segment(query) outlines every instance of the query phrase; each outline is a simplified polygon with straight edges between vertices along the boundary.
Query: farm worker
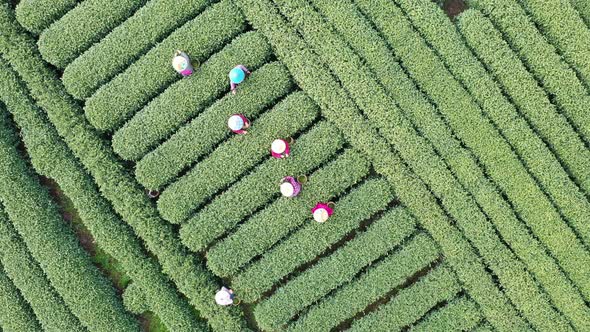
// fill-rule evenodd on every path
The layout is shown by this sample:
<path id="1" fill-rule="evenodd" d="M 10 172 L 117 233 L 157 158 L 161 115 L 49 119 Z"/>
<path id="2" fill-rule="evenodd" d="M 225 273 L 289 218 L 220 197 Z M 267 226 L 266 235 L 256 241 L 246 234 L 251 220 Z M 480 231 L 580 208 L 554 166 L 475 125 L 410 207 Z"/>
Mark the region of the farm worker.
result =
<path id="1" fill-rule="evenodd" d="M 160 194 L 159 191 L 155 190 L 148 190 L 147 193 L 148 197 L 151 198 L 157 198 L 159 195 Z"/>
<path id="2" fill-rule="evenodd" d="M 301 184 L 307 181 L 307 177 L 301 176 L 296 179 L 290 176 L 285 176 L 281 181 L 280 186 L 280 190 L 281 194 L 285 197 L 296 197 L 300 193 L 301 189 Z"/>
<path id="3" fill-rule="evenodd" d="M 334 208 L 335 204 L 333 202 L 325 203 L 318 202 L 315 207 L 311 210 L 314 220 L 319 223 L 322 223 L 328 220 L 328 219 L 334 212 Z"/>
<path id="4" fill-rule="evenodd" d="M 179 50 L 177 50 L 172 61 L 172 64 L 175 70 L 184 77 L 190 76 L 193 72 L 194 71 L 189 58 L 187 54 Z"/>
<path id="5" fill-rule="evenodd" d="M 215 296 L 215 300 L 217 304 L 222 306 L 226 306 L 230 305 L 234 303 L 233 298 L 234 300 L 234 294 L 232 290 L 225 287 L 221 287 L 221 289 L 217 292 Z"/>
<path id="6" fill-rule="evenodd" d="M 234 133 L 239 134 L 245 134 L 248 132 L 244 129 L 248 129 L 250 127 L 250 123 L 248 119 L 242 114 L 233 114 L 228 120 L 228 126 Z"/>
<path id="7" fill-rule="evenodd" d="M 230 87 L 233 94 L 236 94 L 236 91 L 237 85 L 243 82 L 246 76 L 250 74 L 250 72 L 245 66 L 241 65 L 238 65 L 231 69 L 229 73 L 230 83 Z"/>
<path id="8" fill-rule="evenodd" d="M 271 155 L 275 158 L 279 159 L 288 157 L 290 153 L 290 146 L 295 141 L 291 138 L 289 138 L 288 141 L 283 139 L 276 139 L 272 142 L 271 147 Z"/>

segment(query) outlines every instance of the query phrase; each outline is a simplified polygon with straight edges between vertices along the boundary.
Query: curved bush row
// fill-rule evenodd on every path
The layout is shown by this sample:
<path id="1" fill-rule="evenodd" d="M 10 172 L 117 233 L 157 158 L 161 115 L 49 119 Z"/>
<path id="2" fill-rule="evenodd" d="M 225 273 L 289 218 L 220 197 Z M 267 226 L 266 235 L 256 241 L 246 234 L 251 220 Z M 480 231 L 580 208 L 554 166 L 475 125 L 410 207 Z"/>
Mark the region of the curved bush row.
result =
<path id="1" fill-rule="evenodd" d="M 493 332 L 494 330 L 492 326 L 489 323 L 485 322 L 485 323 L 477 327 L 472 330 L 474 332 Z"/>
<path id="2" fill-rule="evenodd" d="M 122 296 L 124 305 L 126 309 L 135 314 L 139 315 L 145 313 L 151 309 L 148 302 L 146 301 L 145 292 L 134 282 L 127 286 Z"/>
<path id="3" fill-rule="evenodd" d="M 414 229 L 414 223 L 404 209 L 395 209 L 369 227 L 366 231 L 361 233 L 329 256 L 322 258 L 311 268 L 303 272 L 280 288 L 271 296 L 260 303 L 255 307 L 254 314 L 260 327 L 266 331 L 280 330 L 299 312 L 322 298 L 331 291 L 342 285 L 350 282 L 365 266 L 370 265 L 380 257 L 385 255 L 407 239 Z M 316 225 L 317 228 L 324 225 Z"/>
<path id="4" fill-rule="evenodd" d="M 265 161 L 253 171 L 228 189 L 201 210 L 181 227 L 180 234 L 183 244 L 195 252 L 201 251 L 244 219 L 262 207 L 278 194 L 278 182 L 282 176 L 307 174 L 312 170 L 317 168 L 331 158 L 335 158 L 336 152 L 342 148 L 344 141 L 338 130 L 332 125 L 324 121 L 316 123 L 312 129 L 299 137 L 291 152 L 296 158 L 287 158 L 281 162 L 271 159 Z"/>
<path id="5" fill-rule="evenodd" d="M 39 34 L 75 6 L 80 0 L 20 0 L 16 8 L 16 18 L 21 25 L 34 34 Z"/>
<path id="6" fill-rule="evenodd" d="M 580 264 L 590 264 L 590 256 L 582 244 L 522 165 L 508 145 L 488 120 L 482 116 L 481 111 L 464 89 L 451 75 L 440 60 L 412 28 L 399 8 L 386 4 L 381 0 L 369 4 L 367 0 L 355 0 L 377 25 L 422 89 L 429 94 L 436 103 L 457 135 L 478 157 L 488 174 L 512 203 L 515 210 L 534 232 L 551 250 L 561 265 L 579 287 L 583 289 L 590 285 L 590 276 L 579 269 Z"/>
<path id="7" fill-rule="evenodd" d="M 363 62 L 332 29 L 312 7 L 296 0 L 275 0 L 308 42 L 331 68 L 368 118 L 370 122 L 398 152 L 411 168 L 430 188 L 449 214 L 455 219 L 458 226 L 472 242 L 491 269 L 497 276 L 507 295 L 531 322 L 542 329 L 560 329 L 569 324 L 552 306 L 525 267 L 502 240 L 473 197 L 466 191 L 430 145 L 414 128 L 413 124 L 404 116 L 391 98 L 385 93 Z"/>
<path id="8" fill-rule="evenodd" d="M 554 44 L 561 54 L 581 75 L 588 86 L 590 86 L 590 29 L 584 22 L 571 4 L 567 0 L 555 1 L 533 0 L 520 0 L 520 2 L 527 11 L 531 17 L 539 26 L 542 30 L 544 36 Z"/>
<path id="9" fill-rule="evenodd" d="M 229 91 L 229 80 L 227 74 L 236 64 L 242 64 L 251 70 L 261 67 L 269 58 L 272 52 L 269 45 L 258 32 L 248 32 L 238 37 L 222 50 L 213 56 L 206 62 L 189 78 L 181 80 L 172 85 L 146 106 L 113 135 L 112 144 L 116 153 L 126 160 L 138 160 L 146 154 L 160 142 L 170 136 L 177 129 L 189 120 L 197 115 L 224 93 Z"/>
<path id="10" fill-rule="evenodd" d="M 357 313 L 361 312 L 370 305 L 385 297 L 393 290 L 403 285 L 406 280 L 419 271 L 428 268 L 430 264 L 433 264 L 439 255 L 436 245 L 426 234 L 420 233 L 399 250 L 390 254 L 377 264 L 371 267 L 361 275 L 312 307 L 293 324 L 287 329 L 291 331 L 329 331 L 334 329 L 344 322 L 354 317 Z M 410 218 L 401 220 L 401 226 L 413 226 L 414 222 Z"/>
<path id="11" fill-rule="evenodd" d="M 268 291 L 272 286 L 304 264 L 311 261 L 324 252 L 349 233 L 357 228 L 362 221 L 385 209 L 393 198 L 389 183 L 382 179 L 369 180 L 338 201 L 338 213 L 333 216 L 328 223 L 319 227 L 314 223 L 307 223 L 299 230 L 282 241 L 270 251 L 266 253 L 260 260 L 249 266 L 232 279 L 232 288 L 238 292 L 240 299 L 246 302 L 254 302 L 261 298 L 264 292 Z"/>
<path id="12" fill-rule="evenodd" d="M 67 91 L 76 98 L 82 100 L 91 96 L 97 89 L 131 64 L 134 60 L 147 51 L 177 28 L 200 13 L 210 4 L 211 0 L 151 0 L 131 17 L 114 29 L 98 43 L 94 45 L 71 63 L 65 68 L 62 79 Z"/>
<path id="13" fill-rule="evenodd" d="M 12 283 L 10 279 L 6 275 L 1 266 L 0 267 L 0 327 L 3 331 L 36 332 L 42 330 L 29 306 L 21 296 L 17 288 Z"/>
<path id="14" fill-rule="evenodd" d="M 30 254 L 26 246 L 22 241 L 10 222 L 7 215 L 0 208 L 0 258 L 6 274 L 12 281 L 19 290 L 23 297 L 27 301 L 44 330 L 53 331 L 80 331 L 84 330 L 79 320 L 75 317 L 59 295 L 55 291 L 46 277 L 42 269 Z M 7 129 L 3 125 L 1 129 Z"/>
<path id="15" fill-rule="evenodd" d="M 396 195 L 400 200 L 429 232 L 447 255 L 450 263 L 468 292 L 478 303 L 489 321 L 499 328 L 508 330 L 529 328 L 527 323 L 521 318 L 505 296 L 494 283 L 474 249 L 457 228 L 453 226 L 428 189 L 402 162 L 375 130 L 368 125 L 354 104 L 327 69 L 285 20 L 269 0 L 237 0 L 247 17 L 258 30 L 262 32 L 272 45 L 279 58 L 286 64 L 299 86 L 305 90 L 322 109 L 322 113 L 340 129 L 352 146 L 362 152 L 371 160 L 376 172 L 385 176 L 395 189 Z"/>
<path id="16" fill-rule="evenodd" d="M 41 33 L 38 42 L 39 50 L 45 60 L 59 68 L 63 68 L 93 44 L 97 42 L 114 28 L 130 16 L 139 8 L 145 4 L 148 0 L 120 0 L 116 1 L 102 0 L 85 0 Z"/>
<path id="17" fill-rule="evenodd" d="M 332 162 L 324 166 L 312 174 L 297 199 L 278 199 L 263 210 L 251 217 L 232 234 L 211 248 L 207 253 L 207 265 L 215 273 L 220 276 L 231 276 L 235 274 L 247 263 L 258 255 L 262 254 L 290 232 L 306 222 L 315 223 L 312 218 L 310 210 L 318 202 L 325 202 L 333 200 L 344 193 L 347 189 L 359 182 L 369 173 L 369 165 L 362 155 L 352 150 L 347 150 Z M 338 208 L 335 208 L 334 216 L 338 213 Z M 324 225 L 317 224 L 316 228 Z"/>
<path id="18" fill-rule="evenodd" d="M 568 167 L 570 172 L 576 174 L 579 179 L 590 178 L 590 152 L 568 124 L 566 120 L 560 117 L 541 88 L 537 86 L 535 80 L 505 42 L 489 20 L 475 9 L 461 15 L 458 26 L 467 43 L 501 84 L 513 102 L 521 111 L 526 113 L 534 124 L 538 133 L 545 135 L 553 149 Z M 590 220 L 590 204 L 582 192 L 568 191 L 559 193 L 557 202 L 563 215 L 567 218 L 586 244 L 590 246 L 590 224 L 586 221 Z M 559 204 L 559 202 L 565 202 L 568 204 Z"/>
<path id="19" fill-rule="evenodd" d="M 319 110 L 310 98 L 301 92 L 295 92 L 284 99 L 271 110 L 263 115 L 254 122 L 246 135 L 235 135 L 230 139 L 222 144 L 204 160 L 200 162 L 185 175 L 169 186 L 162 193 L 158 201 L 158 208 L 163 218 L 174 223 L 179 223 L 185 220 L 210 197 L 223 188 L 238 179 L 245 172 L 263 160 L 271 157 L 269 151 L 271 142 L 276 138 L 293 136 L 307 127 L 317 118 Z"/>
<path id="20" fill-rule="evenodd" d="M 575 71 L 570 68 L 543 35 L 539 32 L 526 13 L 516 1 L 510 0 L 481 1 L 476 0 L 468 0 L 469 5 L 480 10 L 494 21 L 496 27 L 502 31 L 504 37 L 527 65 L 528 69 L 539 79 L 546 91 L 554 96 L 554 100 L 563 112 L 577 128 L 588 144 L 590 141 L 590 119 L 587 115 L 587 107 L 590 103 L 590 96 L 587 90 L 577 76 Z M 590 179 L 581 179 L 581 183 L 586 193 L 590 192 Z"/>
<path id="21" fill-rule="evenodd" d="M 251 77 L 240 86 L 240 93 L 235 95 L 228 94 L 216 102 L 188 124 L 182 127 L 170 138 L 140 160 L 136 165 L 135 175 L 138 181 L 146 188 L 159 189 L 173 180 L 184 169 L 214 149 L 216 145 L 229 137 L 231 133 L 227 127 L 227 119 L 233 114 L 242 113 L 249 119 L 254 120 L 266 109 L 293 90 L 294 85 L 287 70 L 282 64 L 275 62 L 264 66 L 252 73 Z"/>
<path id="22" fill-rule="evenodd" d="M 67 227 L 49 196 L 48 192 L 44 190 L 27 167 L 25 160 L 21 158 L 16 148 L 17 140 L 10 133 L 10 129 L 0 122 L 0 180 L 3 184 L 0 188 L 0 196 L 11 221 L 33 256 L 39 264 L 56 290 L 62 297 L 70 309 L 80 320 L 85 327 L 92 331 L 101 331 L 112 329 L 131 331 L 139 330 L 138 324 L 125 310 L 113 287 L 91 262 L 88 256 L 80 246 L 71 229 Z"/>
<path id="23" fill-rule="evenodd" d="M 0 10 L 0 26 L 4 34 L 0 35 L 0 51 L 11 63 L 26 83 L 37 103 L 45 112 L 74 155 L 91 174 L 103 194 L 111 203 L 114 209 L 132 228 L 148 249 L 155 255 L 162 266 L 162 271 L 171 277 L 177 287 L 188 299 L 215 330 L 240 330 L 246 325 L 240 315 L 237 307 L 227 308 L 216 305 L 214 295 L 218 285 L 212 274 L 206 270 L 194 256 L 182 245 L 169 224 L 160 218 L 156 209 L 133 178 L 117 160 L 114 153 L 110 147 L 91 126 L 86 120 L 80 106 L 66 93 L 64 88 L 42 60 L 35 47 L 35 43 L 15 24 L 7 7 L 3 6 Z"/>
<path id="24" fill-rule="evenodd" d="M 579 293 L 537 239 L 532 236 L 524 223 L 518 219 L 512 209 L 485 175 L 471 155 L 460 149 L 451 131 L 442 120 L 436 116 L 436 111 L 424 100 L 419 104 L 416 94 L 408 91 L 404 97 L 404 74 L 397 75 L 389 67 L 374 59 L 383 84 L 390 89 L 392 94 L 401 94 L 396 99 L 407 114 L 411 114 L 421 130 L 438 149 L 457 176 L 458 180 L 473 194 L 505 240 L 543 286 L 557 307 L 571 319 L 583 322 L 589 311 Z M 442 10 L 428 0 L 399 1 L 414 24 L 422 33 L 425 38 L 445 56 L 452 70 L 459 69 L 461 74 L 465 72 L 466 86 L 471 89 L 475 99 L 485 102 L 484 110 L 495 122 L 536 176 L 540 178 L 545 190 L 560 192 L 564 195 L 570 195 L 569 200 L 578 199 L 579 191 L 562 168 L 553 155 L 528 125 L 525 120 L 516 113 L 516 109 L 504 97 L 501 91 L 482 66 L 465 47 L 454 27 Z M 376 40 L 364 34 L 362 39 L 371 41 L 373 46 L 378 44 Z M 347 16 L 347 25 L 361 24 Z M 374 58 L 388 58 L 378 53 Z M 344 6 L 340 6 L 339 12 L 344 12 Z"/>
<path id="25" fill-rule="evenodd" d="M 570 0 L 570 2 L 576 9 L 580 15 L 585 21 L 587 26 L 590 27 L 590 2 L 589 2 L 585 0 Z"/>
<path id="26" fill-rule="evenodd" d="M 354 322 L 349 331 L 393 331 L 400 330 L 405 326 L 410 325 L 415 322 L 439 303 L 446 301 L 450 301 L 459 292 L 460 288 L 452 272 L 444 265 L 438 267 L 420 280 L 408 288 L 402 290 L 388 303 L 378 308 L 378 310 Z"/>
<path id="27" fill-rule="evenodd" d="M 204 61 L 246 28 L 243 16 L 231 1 L 225 0 L 210 7 L 197 17 L 177 29 L 173 33 L 160 43 L 156 45 L 124 71 L 99 88 L 85 103 L 85 113 L 91 124 L 102 130 L 113 130 L 118 128 L 152 98 L 174 82 L 180 79 L 180 75 L 175 72 L 170 63 L 173 52 L 177 49 L 185 51 L 196 64 Z"/>
<path id="28" fill-rule="evenodd" d="M 435 331 L 472 331 L 482 319 L 481 314 L 475 303 L 467 297 L 463 296 L 449 302 L 442 308 L 429 315 L 426 319 L 409 330 L 412 331 L 420 331 L 424 332 Z"/>
<path id="29" fill-rule="evenodd" d="M 173 286 L 161 271 L 161 267 L 145 253 L 141 243 L 130 228 L 114 212 L 106 199 L 102 197 L 92 179 L 78 162 L 53 128 L 42 115 L 42 111 L 36 107 L 14 72 L 4 61 L 0 59 L 0 100 L 7 102 L 16 122 L 21 129 L 22 137 L 36 171 L 55 180 L 64 192 L 72 201 L 81 218 L 100 248 L 116 259 L 123 267 L 126 274 L 132 278 L 135 284 L 141 285 L 151 309 L 164 323 L 170 330 L 185 329 L 199 329 L 198 324 L 187 301 L 180 298 Z"/>

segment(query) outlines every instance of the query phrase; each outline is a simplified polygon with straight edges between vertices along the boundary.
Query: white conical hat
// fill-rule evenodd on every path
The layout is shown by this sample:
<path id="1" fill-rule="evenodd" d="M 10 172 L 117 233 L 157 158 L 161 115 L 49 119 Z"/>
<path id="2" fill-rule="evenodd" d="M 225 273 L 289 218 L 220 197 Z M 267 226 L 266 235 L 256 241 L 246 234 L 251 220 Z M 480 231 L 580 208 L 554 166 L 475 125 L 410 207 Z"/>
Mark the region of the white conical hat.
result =
<path id="1" fill-rule="evenodd" d="M 271 145 L 271 150 L 275 153 L 280 154 L 285 152 L 287 148 L 285 141 L 281 139 L 277 139 L 273 141 Z"/>
<path id="2" fill-rule="evenodd" d="M 241 130 L 244 126 L 244 122 L 243 118 L 238 115 L 232 115 L 228 120 L 228 127 L 232 130 Z"/>
<path id="3" fill-rule="evenodd" d="M 295 189 L 294 190 L 294 186 L 289 182 L 285 182 L 280 185 L 280 191 L 283 196 L 288 197 L 292 197 Z"/>
<path id="4" fill-rule="evenodd" d="M 323 208 L 318 208 L 320 209 L 316 209 L 313 213 L 313 217 L 315 221 L 322 223 L 326 221 L 328 219 L 329 215 L 327 210 Z"/>
<path id="5" fill-rule="evenodd" d="M 233 301 L 231 298 L 231 294 L 225 289 L 221 289 L 216 293 L 215 298 L 216 303 L 220 305 L 229 305 L 233 303 Z"/>
<path id="6" fill-rule="evenodd" d="M 188 65 L 187 60 L 186 58 L 180 55 L 174 57 L 172 62 L 173 66 L 177 71 L 181 71 L 186 69 Z"/>

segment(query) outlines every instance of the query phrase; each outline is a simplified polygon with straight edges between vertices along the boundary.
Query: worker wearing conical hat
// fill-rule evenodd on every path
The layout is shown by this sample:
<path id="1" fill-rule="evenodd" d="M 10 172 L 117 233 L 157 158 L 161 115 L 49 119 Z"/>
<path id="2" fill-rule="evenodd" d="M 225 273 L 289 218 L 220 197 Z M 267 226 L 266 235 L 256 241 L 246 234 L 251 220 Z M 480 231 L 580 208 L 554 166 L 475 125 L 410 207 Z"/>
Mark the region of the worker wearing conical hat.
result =
<path id="1" fill-rule="evenodd" d="M 332 216 L 334 212 L 334 203 L 330 202 L 328 203 L 324 203 L 318 202 L 315 207 L 311 210 L 313 217 L 314 220 L 319 223 L 323 223 L 328 220 L 328 218 Z"/>
<path id="2" fill-rule="evenodd" d="M 232 132 L 236 133 L 237 134 L 245 134 L 247 133 L 246 129 L 250 128 L 250 123 L 248 119 L 242 114 L 233 114 L 228 120 L 228 126 Z"/>
<path id="3" fill-rule="evenodd" d="M 215 300 L 218 305 L 225 306 L 232 305 L 234 302 L 234 294 L 232 290 L 225 287 L 223 287 L 216 293 L 215 298 Z"/>
<path id="4" fill-rule="evenodd" d="M 296 179 L 291 176 L 285 176 L 281 181 L 280 186 L 280 190 L 281 194 L 285 197 L 295 197 L 300 194 L 301 188 L 301 184 L 307 180 L 306 176 L 301 176 Z"/>
<path id="5" fill-rule="evenodd" d="M 180 74 L 184 77 L 191 76 L 194 71 L 193 67 L 189 58 L 187 54 L 179 50 L 177 50 L 173 58 L 172 63 L 173 68 Z"/>
<path id="6" fill-rule="evenodd" d="M 282 139 L 276 139 L 272 142 L 271 147 L 271 155 L 275 158 L 279 159 L 288 157 L 290 153 L 290 146 L 293 142 L 292 138 L 288 140 Z"/>
<path id="7" fill-rule="evenodd" d="M 230 88 L 232 92 L 232 94 L 236 94 L 236 90 L 238 85 L 244 81 L 247 75 L 250 75 L 250 71 L 244 66 L 242 65 L 238 65 L 231 69 L 228 75 L 230 80 Z"/>

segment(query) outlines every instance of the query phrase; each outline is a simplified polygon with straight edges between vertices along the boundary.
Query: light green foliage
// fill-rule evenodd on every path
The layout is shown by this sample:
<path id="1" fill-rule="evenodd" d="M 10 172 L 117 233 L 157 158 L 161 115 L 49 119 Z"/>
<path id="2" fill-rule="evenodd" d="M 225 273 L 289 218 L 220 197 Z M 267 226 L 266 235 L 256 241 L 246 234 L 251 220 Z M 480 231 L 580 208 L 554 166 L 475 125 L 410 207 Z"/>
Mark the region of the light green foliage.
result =
<path id="1" fill-rule="evenodd" d="M 424 332 L 435 331 L 471 331 L 482 319 L 481 314 L 475 303 L 471 300 L 463 296 L 462 297 L 456 298 L 449 302 L 442 308 L 432 313 L 423 321 L 414 327 L 409 331 L 420 331 Z"/>
<path id="2" fill-rule="evenodd" d="M 229 79 L 227 74 L 235 65 L 240 63 L 252 70 L 259 68 L 267 61 L 271 54 L 270 46 L 258 32 L 249 32 L 240 36 L 218 53 L 213 56 L 201 66 L 200 70 L 194 73 L 190 78 L 181 80 L 170 86 L 161 94 L 153 100 L 112 136 L 112 144 L 115 152 L 127 160 L 136 160 L 142 157 L 158 144 L 162 140 L 168 137 L 184 123 L 200 113 L 210 104 L 225 92 L 229 91 Z"/>
<path id="3" fill-rule="evenodd" d="M 85 103 L 85 113 L 91 124 L 102 130 L 113 130 L 119 127 L 151 99 L 181 77 L 171 66 L 171 59 L 175 50 L 180 49 L 187 53 L 198 71 L 198 65 L 203 62 L 227 42 L 245 29 L 245 20 L 237 8 L 229 0 L 225 0 L 208 8 L 203 13 L 176 30 L 162 42 L 156 45 L 124 71 L 99 88 Z"/>
<path id="4" fill-rule="evenodd" d="M 89 97 L 100 87 L 132 63 L 134 59 L 147 51 L 175 29 L 194 17 L 210 4 L 210 0 L 151 0 L 131 17 L 112 31 L 108 35 L 71 63 L 65 69 L 63 77 L 64 84 L 68 92 L 77 99 L 85 99 Z"/>
<path id="5" fill-rule="evenodd" d="M 135 314 L 142 314 L 150 310 L 150 306 L 146 301 L 145 294 L 141 288 L 135 283 L 131 283 L 125 290 L 122 296 L 123 298 L 123 302 L 127 310 Z"/>
<path id="6" fill-rule="evenodd" d="M 590 27 L 590 2 L 585 0 L 570 0 L 570 3 L 575 7 L 579 14 L 585 21 L 587 26 Z"/>
<path id="7" fill-rule="evenodd" d="M 120 0 L 116 1 L 104 0 L 85 0 L 41 33 L 38 42 L 39 50 L 45 60 L 59 68 L 63 68 L 105 35 L 135 12 L 139 8 L 144 5 L 147 0 Z"/>
<path id="8" fill-rule="evenodd" d="M 20 0 L 16 8 L 16 18 L 21 25 L 34 34 L 39 34 L 75 6 L 80 0 Z"/>
<path id="9" fill-rule="evenodd" d="M 5 273 L 0 265 L 0 326 L 2 331 L 11 332 L 34 332 L 42 330 L 30 308 Z"/>

